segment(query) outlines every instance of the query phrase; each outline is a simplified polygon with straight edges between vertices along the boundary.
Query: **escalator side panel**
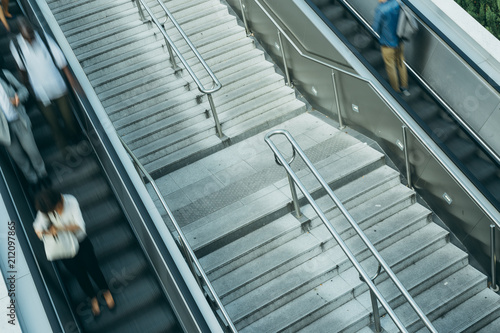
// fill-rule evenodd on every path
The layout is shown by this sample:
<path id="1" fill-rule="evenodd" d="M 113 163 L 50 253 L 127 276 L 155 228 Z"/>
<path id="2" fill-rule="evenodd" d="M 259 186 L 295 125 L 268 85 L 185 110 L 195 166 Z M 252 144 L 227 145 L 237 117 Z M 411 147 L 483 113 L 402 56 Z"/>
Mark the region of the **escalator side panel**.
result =
<path id="1" fill-rule="evenodd" d="M 436 91 L 468 124 L 484 140 L 500 155 L 500 134 L 497 129 L 500 125 L 500 97 L 498 85 L 467 56 L 468 49 L 460 50 L 433 24 L 417 11 L 424 24 L 419 24 L 420 28 L 417 35 L 409 42 L 405 42 L 405 59 L 420 76 L 433 87 Z M 367 21 L 371 24 L 376 3 L 359 0 L 347 0 L 363 17 Z M 443 12 L 439 20 L 451 20 Z M 411 6 L 412 10 L 416 10 L 415 6 Z"/>

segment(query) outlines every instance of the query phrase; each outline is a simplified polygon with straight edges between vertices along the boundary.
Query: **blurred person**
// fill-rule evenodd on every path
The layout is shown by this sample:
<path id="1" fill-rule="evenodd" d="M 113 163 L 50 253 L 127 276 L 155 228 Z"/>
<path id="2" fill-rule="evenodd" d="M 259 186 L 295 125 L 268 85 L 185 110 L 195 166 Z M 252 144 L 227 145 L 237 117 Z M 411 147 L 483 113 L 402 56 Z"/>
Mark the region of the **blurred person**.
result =
<path id="1" fill-rule="evenodd" d="M 50 182 L 45 165 L 37 146 L 31 128 L 31 123 L 23 104 L 28 98 L 29 92 L 7 69 L 0 69 L 0 108 L 8 124 L 8 133 L 1 133 L 10 139 L 10 144 L 6 144 L 6 149 L 24 175 L 30 186 L 32 191 L 35 192 L 42 186 L 50 186 Z M 0 68 L 3 67 L 3 58 L 0 57 Z"/>
<path id="2" fill-rule="evenodd" d="M 10 49 L 20 71 L 27 83 L 28 79 L 39 106 L 39 107 L 50 126 L 55 139 L 56 143 L 62 152 L 66 146 L 68 138 L 76 142 L 79 136 L 79 131 L 76 119 L 72 112 L 68 97 L 68 91 L 60 70 L 64 72 L 70 82 L 70 84 L 76 86 L 73 77 L 68 69 L 66 60 L 61 50 L 55 42 L 50 36 L 46 36 L 47 45 L 42 38 L 25 18 L 19 17 L 18 21 L 20 33 L 10 42 Z M 64 127 L 60 125 L 60 117 L 63 121 Z"/>
<path id="3" fill-rule="evenodd" d="M 79 249 L 74 258 L 64 259 L 57 260 L 63 263 L 66 268 L 77 280 L 84 293 L 89 297 L 91 304 L 91 309 L 94 316 L 100 315 L 100 308 L 96 293 L 89 278 L 90 275 L 102 293 L 105 301 L 109 309 L 114 309 L 115 303 L 112 294 L 100 268 L 94 250 L 93 246 L 87 236 L 85 223 L 77 200 L 74 196 L 67 194 L 62 194 L 52 189 L 48 189 L 40 192 L 35 199 L 35 206 L 38 211 L 33 226 L 38 237 L 42 239 L 44 234 L 57 235 L 57 233 L 64 230 L 74 233 L 79 243 Z"/>
<path id="4" fill-rule="evenodd" d="M 397 28 L 400 10 L 400 6 L 397 0 L 378 0 L 379 3 L 375 10 L 373 28 L 380 36 L 379 41 L 381 48 L 382 55 L 391 86 L 397 93 L 402 93 L 406 96 L 410 95 L 408 88 L 408 76 L 406 67 L 404 63 L 404 44 L 397 35 Z M 399 81 L 398 79 L 399 72 Z"/>

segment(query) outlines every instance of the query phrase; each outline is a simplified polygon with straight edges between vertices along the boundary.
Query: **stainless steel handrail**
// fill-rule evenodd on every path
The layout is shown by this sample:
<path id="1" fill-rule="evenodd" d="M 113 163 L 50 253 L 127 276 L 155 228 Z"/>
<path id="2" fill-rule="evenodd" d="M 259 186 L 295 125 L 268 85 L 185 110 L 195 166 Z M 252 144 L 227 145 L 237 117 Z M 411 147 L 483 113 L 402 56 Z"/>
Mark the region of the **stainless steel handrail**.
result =
<path id="1" fill-rule="evenodd" d="M 432 332 L 438 332 L 414 300 L 370 241 L 342 203 L 333 192 L 326 182 L 313 165 L 297 143 L 293 138 L 288 131 L 278 129 L 270 132 L 265 136 L 265 140 L 275 155 L 275 157 L 285 169 L 289 176 L 299 188 L 307 200 L 354 266 L 385 309 L 396 325 L 402 332 L 408 332 L 383 296 L 378 290 L 370 278 L 335 229 L 328 220 L 325 215 L 290 166 L 271 139 L 275 135 L 284 135 L 292 146 L 292 149 L 297 152 L 311 172 L 319 182 L 336 205 L 374 256 L 417 314 L 423 322 L 426 327 Z"/>
<path id="2" fill-rule="evenodd" d="M 178 242 L 185 255 L 192 272 L 200 286 L 201 289 L 204 290 L 203 286 L 199 280 L 198 273 L 200 274 L 214 301 L 216 306 L 219 308 L 229 329 L 233 332 L 237 332 L 237 330 L 230 318 L 225 308 L 208 278 L 197 258 L 194 252 L 191 248 L 181 228 L 175 218 L 171 210 L 165 201 L 155 181 L 154 180 L 142 164 L 133 153 L 121 137 L 119 137 L 120 141 L 132 160 L 134 164 L 138 168 L 151 184 L 163 207 L 167 213 L 177 233 L 177 237 L 174 237 Z"/>
<path id="3" fill-rule="evenodd" d="M 474 129 L 469 126 L 458 113 L 454 111 L 450 105 L 442 98 L 439 95 L 412 67 L 405 61 L 405 65 L 409 70 L 417 79 L 431 94 L 452 116 L 456 121 L 460 123 L 463 128 L 465 128 L 468 133 L 492 156 L 496 163 L 500 165 L 500 156 L 477 134 Z M 375 37 L 380 38 L 379 34 L 375 31 L 361 15 L 357 10 L 344 0 L 339 0 L 346 5 L 344 6 L 349 7 L 354 16 L 356 16 Z M 425 25 L 424 24 L 415 14 L 415 18 L 419 21 L 421 25 Z"/>
<path id="4" fill-rule="evenodd" d="M 172 40 L 166 32 L 165 28 L 158 20 L 150 8 L 145 2 L 144 0 L 135 0 L 140 15 L 142 20 L 145 21 L 142 6 L 146 11 L 155 25 L 156 25 L 165 39 L 167 45 L 169 50 L 171 60 L 175 68 L 176 65 L 174 57 L 171 53 L 171 48 L 173 50 L 198 87 L 199 91 L 207 95 L 216 127 L 217 134 L 220 138 L 224 137 L 213 99 L 212 94 L 222 88 L 222 85 L 213 72 L 209 67 L 200 54 L 184 32 L 171 13 L 161 0 L 157 0 L 167 17 L 167 19 L 170 19 L 182 37 L 212 80 L 213 86 L 210 88 L 206 88 L 194 72 Z"/>
<path id="5" fill-rule="evenodd" d="M 455 171 L 448 167 L 442 157 L 438 156 L 426 141 L 422 135 L 413 129 L 411 125 L 400 115 L 396 108 L 381 91 L 372 81 L 359 75 L 347 71 L 343 69 L 325 62 L 321 60 L 304 53 L 294 42 L 289 35 L 285 32 L 261 3 L 259 0 L 253 0 L 260 8 L 263 12 L 275 26 L 285 37 L 299 55 L 304 58 L 357 79 L 368 84 L 373 90 L 390 109 L 401 122 L 406 125 L 408 129 L 414 134 L 416 139 L 423 145 L 436 160 L 457 183 L 475 203 L 488 217 L 500 229 L 500 219 L 497 210 L 493 207 L 488 208 L 468 186 L 457 174 Z"/>

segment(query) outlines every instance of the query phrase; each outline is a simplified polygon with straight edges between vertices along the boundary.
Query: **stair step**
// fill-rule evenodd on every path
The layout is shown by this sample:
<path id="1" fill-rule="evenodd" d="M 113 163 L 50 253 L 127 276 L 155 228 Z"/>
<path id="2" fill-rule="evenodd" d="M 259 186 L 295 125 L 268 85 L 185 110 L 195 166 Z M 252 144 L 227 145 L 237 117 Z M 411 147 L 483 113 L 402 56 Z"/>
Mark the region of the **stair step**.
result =
<path id="1" fill-rule="evenodd" d="M 472 312 L 470 308 L 465 312 L 456 311 L 452 310 L 458 305 L 465 302 L 485 289 L 486 285 L 486 277 L 470 266 L 468 266 L 463 269 L 453 274 L 446 278 L 440 283 L 434 285 L 415 297 L 416 304 L 419 304 L 422 310 L 433 323 L 438 318 L 442 316 L 451 316 L 458 318 L 457 316 L 466 316 L 467 311 L 472 318 L 478 313 Z M 411 307 L 407 304 L 404 304 L 395 309 L 396 314 L 402 319 L 405 326 L 410 330 L 415 331 L 423 327 L 423 324 Z M 389 331 L 394 331 L 389 324 L 387 326 Z M 496 308 L 500 304 L 496 301 Z"/>
<path id="2" fill-rule="evenodd" d="M 196 109 L 183 107 L 182 99 L 171 101 L 171 107 L 165 109 L 166 105 L 161 109 L 166 111 L 158 113 L 159 107 L 149 108 L 141 112 L 133 113 L 128 117 L 115 121 L 120 129 L 126 122 L 130 125 L 128 130 L 123 132 L 123 134 L 132 133 L 124 136 L 125 141 L 131 142 L 153 133 L 157 132 L 157 129 L 168 128 L 173 129 L 172 126 L 182 120 L 186 120 L 190 123 L 196 123 L 192 116 L 198 115 L 201 117 L 200 121 L 206 118 L 205 110 L 210 110 L 210 105 L 203 96 L 203 101 Z M 276 90 L 282 88 L 282 77 L 276 74 L 269 67 L 253 66 L 250 69 L 256 70 L 256 74 L 246 77 L 245 76 L 250 74 L 250 70 L 241 76 L 245 79 L 252 80 L 249 84 L 238 88 L 240 84 L 230 84 L 217 93 L 214 98 L 214 103 L 216 103 L 216 109 L 220 119 L 224 119 L 223 116 L 226 112 L 247 101 L 260 96 L 266 92 Z M 231 94 L 223 94 L 226 90 L 231 90 Z M 260 81 L 254 82 L 258 77 Z M 135 129 L 136 125 L 140 130 Z M 144 124 L 144 128 L 139 126 Z"/>
<path id="3" fill-rule="evenodd" d="M 492 322 L 488 324 L 484 327 L 478 330 L 477 333 L 487 333 L 500 332 L 500 317 L 499 319 L 497 314 L 497 319 L 493 320 Z M 482 304 L 478 309 L 483 309 L 483 308 Z"/>
<path id="4" fill-rule="evenodd" d="M 312 324 L 319 326 L 326 316 L 338 316 L 340 312 L 347 316 L 347 311 L 351 312 L 353 304 L 357 304 L 356 311 L 359 314 L 349 321 L 345 321 L 346 326 L 338 326 L 347 328 L 354 325 L 355 329 L 368 325 L 369 321 L 369 305 L 364 305 L 353 298 L 352 289 L 352 283 L 358 284 L 359 279 L 352 269 L 318 286 L 240 330 L 240 332 L 271 331 L 275 332 L 292 331 L 297 331 L 305 327 L 304 332 L 311 332 L 316 331 L 305 326 Z M 430 224 L 412 234 L 414 241 L 410 243 L 406 242 L 408 237 L 398 241 L 380 252 L 382 256 L 395 272 L 399 271 L 405 267 L 433 252 L 444 245 L 447 232 L 436 225 Z M 360 263 L 364 267 L 375 267 L 372 257 Z"/>
<path id="5" fill-rule="evenodd" d="M 274 246 L 280 245 L 302 232 L 302 227 L 294 216 L 288 214 L 239 239 L 238 242 L 233 242 L 201 258 L 200 262 L 204 268 L 207 275 L 212 279 L 217 278 L 244 263 L 270 250 Z M 375 195 L 399 183 L 399 174 L 394 170 L 384 166 L 353 182 L 335 191 L 337 195 L 344 204 L 347 209 L 351 209 L 369 196 Z"/>
<path id="6" fill-rule="evenodd" d="M 202 255 L 218 248 L 217 243 L 228 243 L 231 238 L 235 237 L 235 233 L 240 233 L 239 228 L 253 228 L 250 226 L 261 218 L 266 216 L 272 212 L 282 209 L 289 199 L 278 190 L 264 196 L 248 205 L 243 209 L 235 211 L 223 216 L 211 219 L 210 221 L 201 220 L 199 224 L 194 224 L 185 231 L 186 235 L 191 246 L 194 250 L 199 252 L 198 255 Z M 345 177 L 357 175 L 366 167 L 371 165 L 375 166 L 380 160 L 381 155 L 371 149 L 361 149 L 358 151 L 354 152 L 346 157 L 338 159 L 335 155 L 328 158 L 331 162 L 323 168 L 319 169 L 319 172 L 328 176 L 325 178 L 327 182 L 332 183 Z M 345 163 L 349 164 L 349 168 L 344 167 Z M 317 185 L 313 192 L 319 189 Z"/>
<path id="7" fill-rule="evenodd" d="M 321 245 L 323 253 L 286 272 L 277 278 L 251 291 L 228 305 L 227 309 L 240 308 L 239 316 L 235 316 L 237 322 L 241 322 L 241 325 L 247 325 L 251 322 L 267 314 L 281 305 L 286 303 L 298 295 L 343 272 L 351 265 L 346 258 L 339 258 L 340 248 L 336 245 L 330 249 L 324 241 Z M 403 238 L 426 223 L 425 217 L 429 212 L 425 210 L 424 215 L 405 219 L 401 217 L 396 221 L 405 221 L 405 225 L 399 226 L 399 230 L 394 228 L 391 233 L 385 232 L 384 228 L 379 228 L 382 223 L 393 227 L 396 220 L 390 218 L 376 226 L 366 230 L 366 234 L 379 251 L 392 244 L 397 239 Z M 347 244 L 359 261 L 367 256 L 362 253 L 367 251 L 365 246 L 356 245 L 358 238 L 354 237 L 347 240 Z M 247 310 L 242 314 L 241 308 Z M 422 210 L 422 206 L 416 207 Z M 413 215 L 418 213 L 413 211 Z"/>

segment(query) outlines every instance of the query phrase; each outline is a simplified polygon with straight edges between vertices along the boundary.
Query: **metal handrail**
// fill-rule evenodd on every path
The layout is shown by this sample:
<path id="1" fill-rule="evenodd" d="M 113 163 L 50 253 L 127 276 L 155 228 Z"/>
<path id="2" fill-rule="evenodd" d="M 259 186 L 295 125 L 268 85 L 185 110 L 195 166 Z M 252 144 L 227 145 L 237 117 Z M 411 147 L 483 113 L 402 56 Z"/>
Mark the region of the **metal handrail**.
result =
<path id="1" fill-rule="evenodd" d="M 403 332 L 408 332 L 383 296 L 376 287 L 368 275 L 327 218 L 310 194 L 271 139 L 275 135 L 284 135 L 298 154 L 309 169 L 345 217 L 391 279 L 423 322 L 426 327 L 432 332 L 438 332 L 408 292 L 376 249 L 350 214 L 325 181 L 293 138 L 288 131 L 279 129 L 269 132 L 265 137 L 265 141 L 274 153 L 276 158 L 285 169 L 288 175 L 300 189 L 304 196 L 342 249 L 348 258 L 367 284 L 370 289 L 385 309 L 396 325 Z"/>
<path id="2" fill-rule="evenodd" d="M 149 15 L 154 24 L 156 25 L 165 39 L 170 55 L 171 61 L 175 69 L 176 65 L 174 56 L 170 50 L 173 50 L 198 87 L 199 91 L 207 95 L 216 127 L 217 134 L 220 138 L 224 137 L 215 107 L 212 94 L 222 88 L 222 85 L 213 72 L 209 67 L 195 47 L 184 32 L 171 13 L 161 0 L 157 0 L 167 17 L 167 19 L 170 19 L 186 43 L 195 55 L 200 63 L 211 78 L 213 84 L 211 88 L 206 88 L 194 72 L 172 40 L 168 35 L 165 28 L 158 20 L 150 8 L 145 2 L 144 0 L 135 0 L 140 15 L 142 20 L 146 22 L 142 8 L 143 7 Z"/>
<path id="3" fill-rule="evenodd" d="M 439 95 L 406 61 L 404 63 L 409 70 L 417 79 L 431 94 L 447 111 L 458 122 L 459 122 L 462 127 L 465 128 L 469 135 L 471 135 L 488 153 L 492 157 L 496 163 L 500 165 L 500 156 L 477 134 L 475 130 L 468 125 L 458 113 L 454 111 L 452 107 L 442 98 Z M 360 14 L 357 10 L 344 0 L 339 0 L 346 5 L 344 6 L 349 7 L 352 14 L 355 15 L 376 38 L 380 38 L 379 34 L 376 32 Z M 414 16 L 423 26 L 425 24 L 416 16 Z"/>
<path id="4" fill-rule="evenodd" d="M 398 118 L 415 136 L 436 160 L 448 173 L 475 203 L 488 217 L 500 229 L 500 220 L 498 217 L 497 219 L 498 213 L 493 207 L 489 208 L 484 205 L 478 198 L 476 194 L 471 191 L 468 186 L 457 174 L 455 171 L 448 167 L 443 158 L 434 153 L 433 149 L 429 145 L 421 134 L 413 130 L 410 124 L 401 116 L 396 108 L 374 83 L 372 81 L 357 74 L 349 72 L 343 69 L 306 54 L 296 45 L 289 35 L 285 32 L 261 3 L 259 0 L 253 0 L 259 7 L 262 11 L 275 26 L 281 34 L 283 34 L 290 44 L 300 56 L 311 61 L 352 77 L 368 84 L 373 90 Z M 242 13 L 244 16 L 244 12 L 242 8 Z M 288 71 L 287 67 L 284 71 Z"/>
<path id="5" fill-rule="evenodd" d="M 214 301 L 216 306 L 218 307 L 222 314 L 227 325 L 232 332 L 238 332 L 225 308 L 208 278 L 197 258 L 194 252 L 190 246 L 181 228 L 175 218 L 171 210 L 165 201 L 156 183 L 149 173 L 120 136 L 119 138 L 123 146 L 131 158 L 134 164 L 142 173 L 145 176 L 152 186 L 164 209 L 167 213 L 177 233 L 177 237 L 174 237 L 178 242 L 185 255 L 193 274 L 202 290 L 204 289 L 199 279 L 198 273 L 200 274 Z"/>

